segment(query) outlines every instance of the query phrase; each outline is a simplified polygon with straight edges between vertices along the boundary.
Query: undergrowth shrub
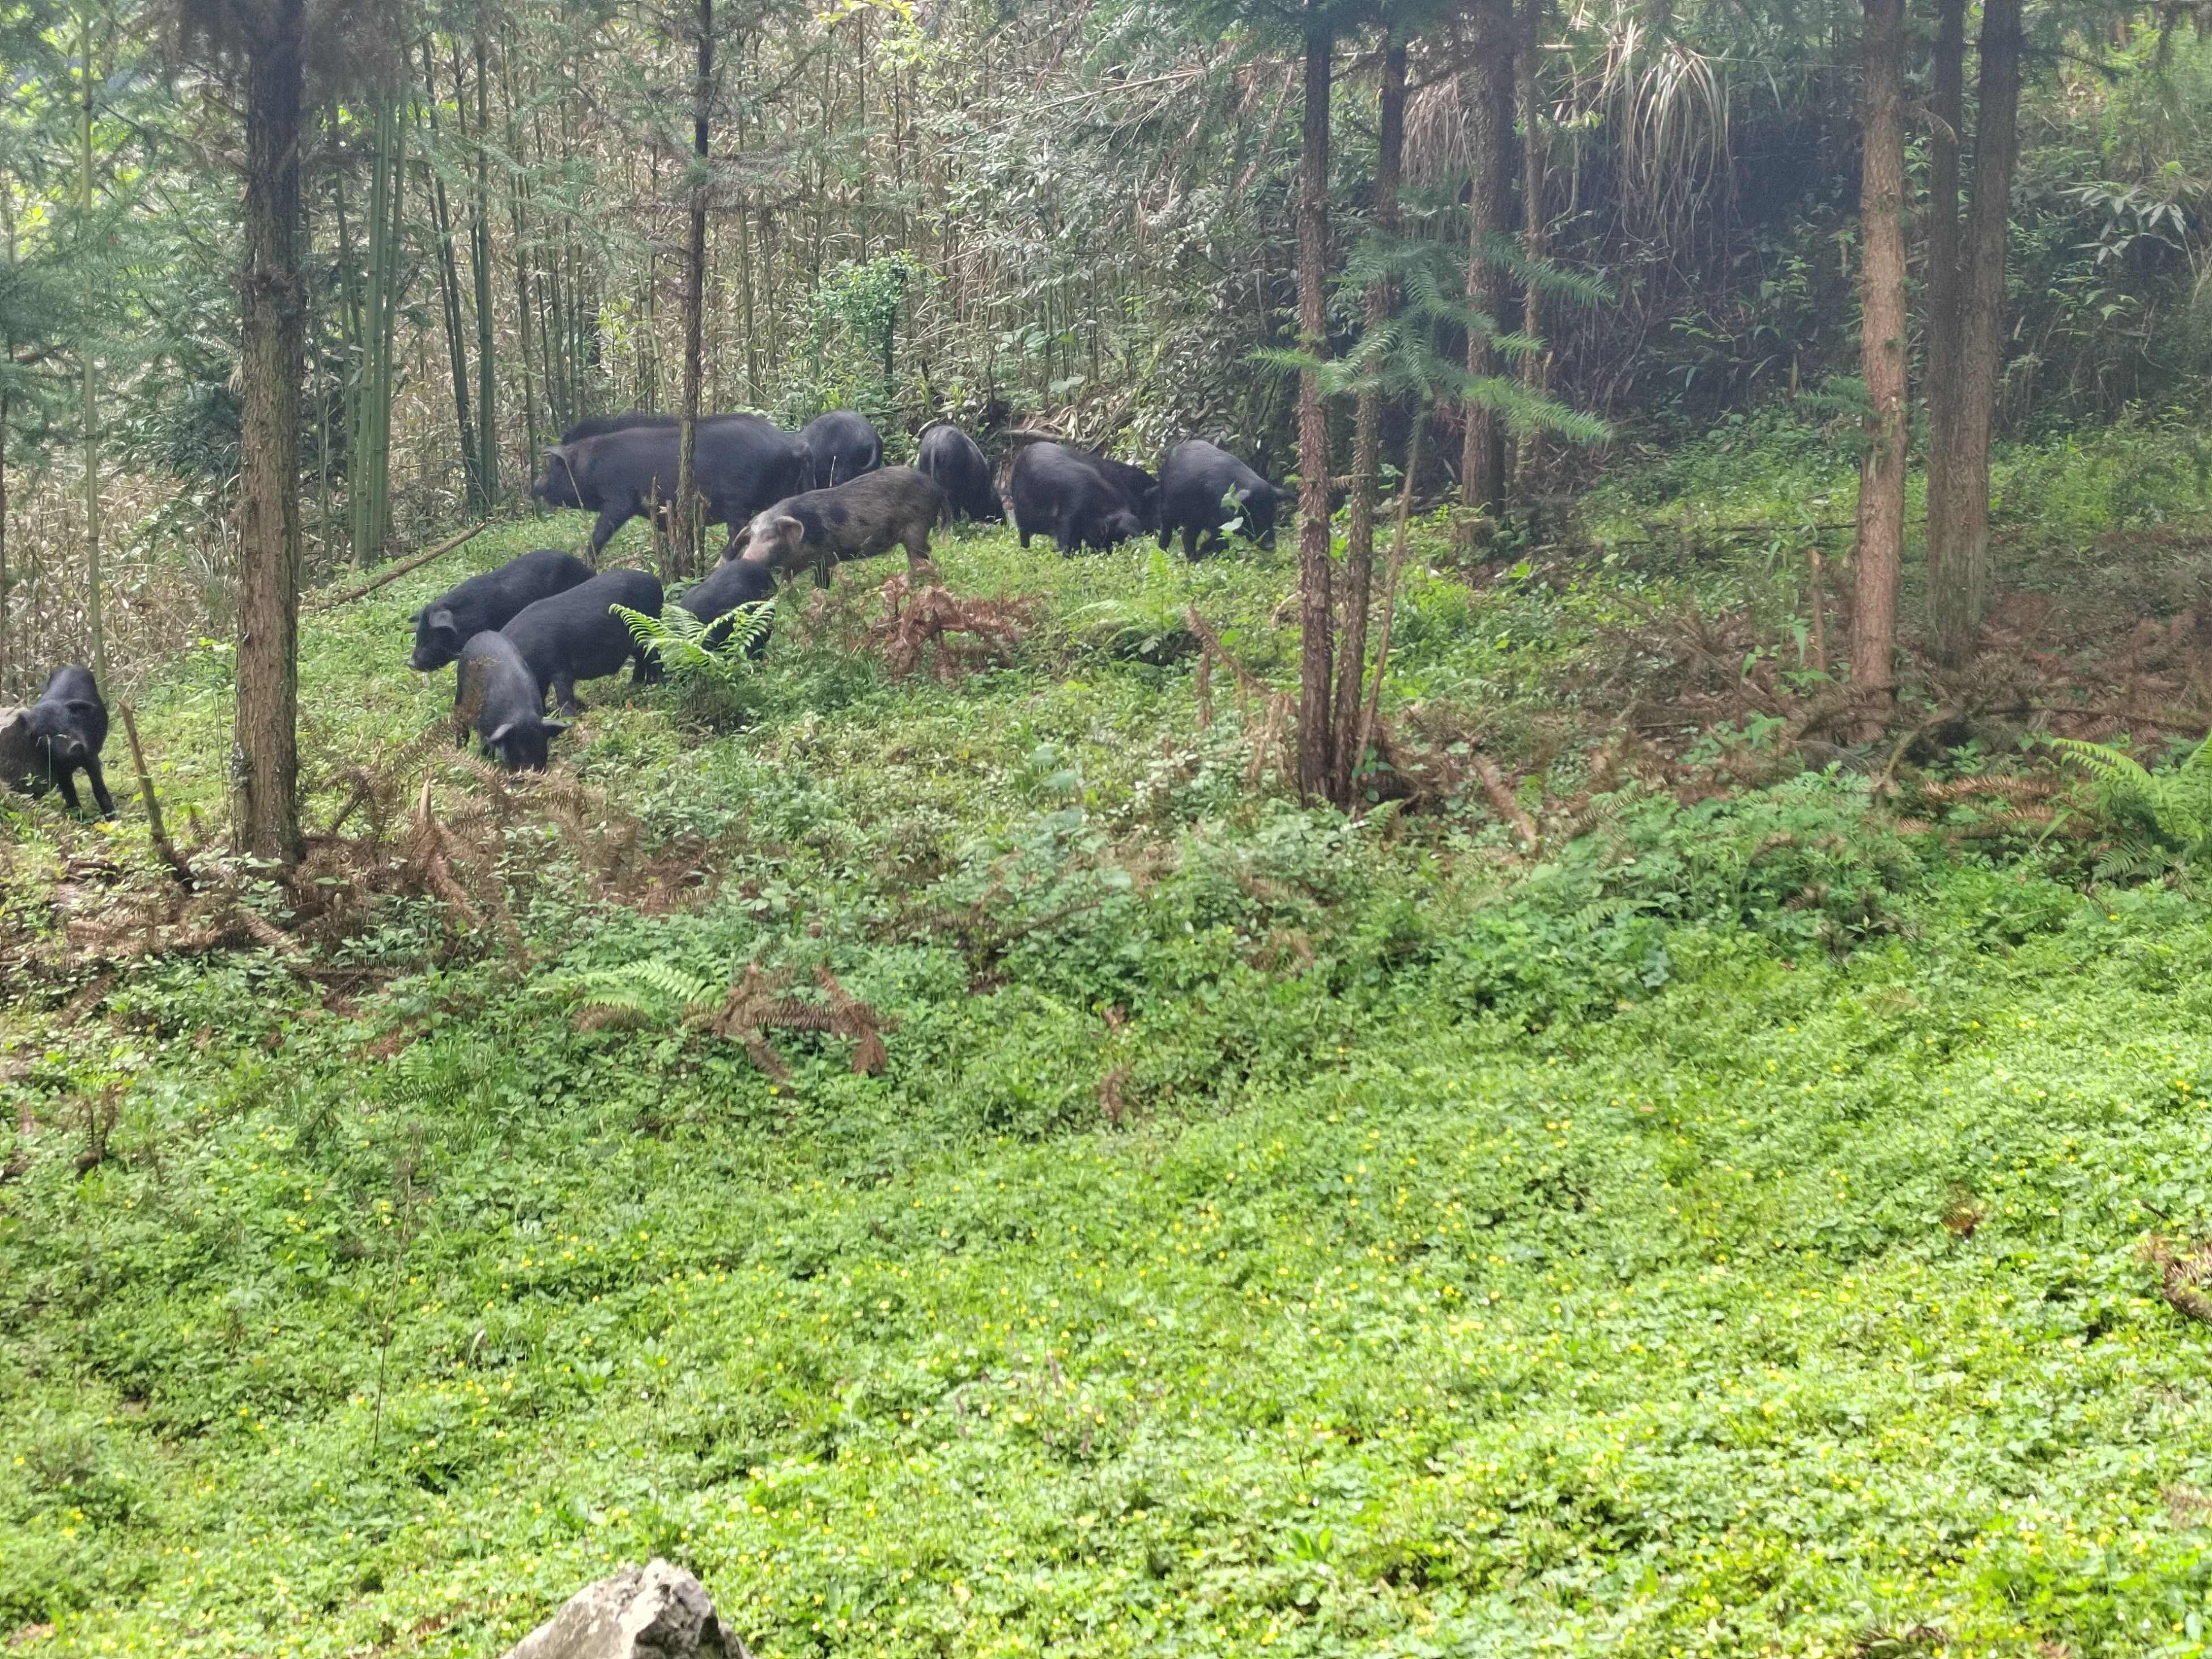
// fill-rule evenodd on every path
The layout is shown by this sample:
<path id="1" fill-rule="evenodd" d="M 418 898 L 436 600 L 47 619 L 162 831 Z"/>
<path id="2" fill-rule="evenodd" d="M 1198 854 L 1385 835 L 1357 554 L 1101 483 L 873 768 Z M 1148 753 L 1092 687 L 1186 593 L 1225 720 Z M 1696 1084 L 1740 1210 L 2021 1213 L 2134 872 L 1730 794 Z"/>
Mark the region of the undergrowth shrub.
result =
<path id="1" fill-rule="evenodd" d="M 2160 878 L 2192 885 L 2212 848 L 2212 738 L 2205 740 L 2171 766 L 2153 771 L 2129 753 L 2112 745 L 2057 738 L 2053 744 L 2094 781 L 2100 806 L 2114 825 L 2113 840 L 2095 866 L 2099 879 L 2133 881 Z"/>
<path id="2" fill-rule="evenodd" d="M 679 604 L 669 602 L 656 617 L 618 605 L 611 608 L 625 623 L 641 653 L 650 655 L 662 667 L 695 716 L 720 726 L 742 724 L 757 714 L 761 700 L 751 693 L 760 670 L 760 656 L 773 627 L 777 606 L 773 599 L 739 607 L 730 617 L 703 623 Z"/>

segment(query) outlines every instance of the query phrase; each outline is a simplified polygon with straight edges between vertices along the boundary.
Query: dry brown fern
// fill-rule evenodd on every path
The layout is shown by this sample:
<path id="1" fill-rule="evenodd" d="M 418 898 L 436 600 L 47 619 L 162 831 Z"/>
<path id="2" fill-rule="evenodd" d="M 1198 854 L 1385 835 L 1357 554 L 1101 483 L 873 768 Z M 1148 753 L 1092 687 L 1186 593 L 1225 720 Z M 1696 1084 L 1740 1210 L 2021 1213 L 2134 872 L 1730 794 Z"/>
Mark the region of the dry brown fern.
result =
<path id="1" fill-rule="evenodd" d="M 851 996 L 826 967 L 817 967 L 816 978 L 828 998 L 827 1006 L 786 994 L 787 974 L 766 974 L 754 963 L 731 988 L 724 1004 L 704 1019 L 706 1029 L 726 1038 L 742 1042 L 759 1068 L 780 1082 L 788 1080 L 790 1069 L 764 1035 L 770 1030 L 815 1031 L 842 1036 L 854 1043 L 851 1067 L 856 1074 L 870 1075 L 882 1073 L 889 1060 L 881 1034 L 893 1024 L 871 1006 Z"/>
<path id="2" fill-rule="evenodd" d="M 2206 1293 L 2206 1286 L 2212 1282 L 2212 1240 L 2200 1239 L 2180 1245 L 2154 1233 L 2141 1248 L 2140 1257 L 2156 1272 L 2158 1294 L 2176 1310 L 2200 1323 L 2212 1325 L 2212 1296 Z"/>
<path id="3" fill-rule="evenodd" d="M 867 638 L 878 647 L 891 673 L 902 676 L 917 671 L 927 660 L 934 677 L 949 683 L 976 670 L 1010 663 L 1034 616 L 1034 607 L 1025 602 L 963 598 L 939 584 L 916 586 L 908 572 L 899 572 L 886 581 L 880 591 L 884 614 L 867 629 Z"/>

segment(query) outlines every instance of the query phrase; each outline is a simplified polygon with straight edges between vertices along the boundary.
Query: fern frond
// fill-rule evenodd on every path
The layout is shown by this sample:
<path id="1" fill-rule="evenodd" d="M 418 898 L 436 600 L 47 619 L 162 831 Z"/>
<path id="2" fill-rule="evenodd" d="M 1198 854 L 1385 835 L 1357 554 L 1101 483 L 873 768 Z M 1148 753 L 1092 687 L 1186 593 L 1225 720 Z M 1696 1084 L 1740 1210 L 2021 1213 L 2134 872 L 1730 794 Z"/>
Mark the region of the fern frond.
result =
<path id="1" fill-rule="evenodd" d="M 581 1013 L 597 1010 L 617 1012 L 665 1023 L 711 1005 L 718 1000 L 721 988 L 714 978 L 693 975 L 662 957 L 647 957 L 615 967 L 579 970 L 555 976 L 540 985 L 540 994 L 566 999 Z"/>
<path id="2" fill-rule="evenodd" d="M 2113 746 L 2081 739 L 2057 737 L 2050 739 L 2052 745 L 2102 783 L 2130 785 L 2148 794 L 2154 788 L 2152 775 L 2128 753 Z"/>

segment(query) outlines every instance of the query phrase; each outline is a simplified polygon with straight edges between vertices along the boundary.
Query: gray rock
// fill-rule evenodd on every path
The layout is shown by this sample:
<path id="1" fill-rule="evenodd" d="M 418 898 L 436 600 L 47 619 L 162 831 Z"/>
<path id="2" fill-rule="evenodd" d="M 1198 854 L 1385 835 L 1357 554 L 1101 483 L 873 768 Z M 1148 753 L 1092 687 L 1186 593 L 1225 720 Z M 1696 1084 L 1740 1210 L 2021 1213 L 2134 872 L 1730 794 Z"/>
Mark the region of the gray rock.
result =
<path id="1" fill-rule="evenodd" d="M 507 1655 L 505 1659 L 752 1659 L 743 1640 L 721 1628 L 705 1589 L 693 1575 L 656 1557 L 643 1567 L 630 1565 L 575 1594 L 552 1619 L 530 1633 Z"/>

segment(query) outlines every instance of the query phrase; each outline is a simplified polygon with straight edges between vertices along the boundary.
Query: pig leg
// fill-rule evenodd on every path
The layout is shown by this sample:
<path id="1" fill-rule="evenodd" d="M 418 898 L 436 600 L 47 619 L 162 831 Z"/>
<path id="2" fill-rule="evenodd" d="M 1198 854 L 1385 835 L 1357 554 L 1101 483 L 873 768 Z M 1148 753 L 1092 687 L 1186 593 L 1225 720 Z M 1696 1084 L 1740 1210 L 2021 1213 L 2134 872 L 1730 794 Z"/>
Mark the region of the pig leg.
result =
<path id="1" fill-rule="evenodd" d="M 902 538 L 902 544 L 909 560 L 910 571 L 917 571 L 931 562 L 929 539 L 929 521 L 925 519 L 908 530 Z"/>
<path id="2" fill-rule="evenodd" d="M 85 768 L 88 782 L 102 816 L 112 818 L 116 816 L 116 808 L 104 778 L 104 772 L 98 757 L 94 755 L 87 761 Z"/>
<path id="3" fill-rule="evenodd" d="M 52 773 L 52 781 L 59 791 L 68 810 L 74 815 L 81 810 L 81 805 L 73 783 L 73 769 L 64 768 Z"/>
<path id="4" fill-rule="evenodd" d="M 1182 528 L 1183 549 L 1187 561 L 1195 562 L 1200 556 L 1199 546 L 1200 529 L 1196 524 L 1186 524 Z"/>
<path id="5" fill-rule="evenodd" d="M 592 538 L 592 550 L 595 558 L 619 530 L 640 511 L 640 503 L 634 495 L 611 500 L 601 510 L 594 525 Z"/>
<path id="6" fill-rule="evenodd" d="M 572 715 L 580 712 L 583 707 L 575 696 L 574 674 L 566 671 L 556 672 L 550 682 L 556 709 L 561 713 Z"/>

